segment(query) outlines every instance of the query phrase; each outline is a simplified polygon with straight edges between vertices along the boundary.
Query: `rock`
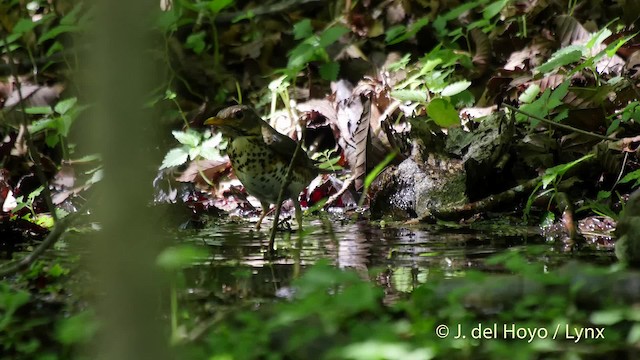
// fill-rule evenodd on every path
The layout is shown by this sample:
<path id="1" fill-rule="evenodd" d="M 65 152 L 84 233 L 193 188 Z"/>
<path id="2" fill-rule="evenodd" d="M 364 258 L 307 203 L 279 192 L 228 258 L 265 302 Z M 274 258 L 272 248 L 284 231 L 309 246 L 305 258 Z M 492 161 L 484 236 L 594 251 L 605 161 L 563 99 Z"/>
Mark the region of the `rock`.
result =
<path id="1" fill-rule="evenodd" d="M 447 158 L 443 156 L 430 154 L 427 160 L 423 162 L 418 155 L 406 160 L 397 166 L 388 167 L 374 182 L 371 187 L 372 198 L 371 203 L 371 215 L 373 219 L 379 219 L 385 217 L 390 217 L 395 220 L 404 220 L 427 215 L 434 209 L 441 207 L 466 203 L 468 199 L 465 194 L 465 184 L 466 178 L 464 169 L 460 160 Z"/>

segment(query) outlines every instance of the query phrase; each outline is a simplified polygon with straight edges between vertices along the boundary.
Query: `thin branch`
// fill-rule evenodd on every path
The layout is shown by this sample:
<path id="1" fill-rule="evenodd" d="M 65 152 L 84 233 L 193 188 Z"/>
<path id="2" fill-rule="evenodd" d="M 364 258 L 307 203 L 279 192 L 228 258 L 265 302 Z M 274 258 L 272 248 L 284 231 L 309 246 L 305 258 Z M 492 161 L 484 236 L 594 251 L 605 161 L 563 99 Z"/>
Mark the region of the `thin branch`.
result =
<path id="1" fill-rule="evenodd" d="M 595 138 L 602 140 L 613 141 L 618 141 L 619 139 L 598 134 L 590 132 L 567 125 L 555 122 L 549 120 L 527 112 L 515 107 L 508 104 L 503 104 L 503 106 L 524 115 L 540 121 L 548 125 L 559 128 L 578 133 Z"/>
<path id="2" fill-rule="evenodd" d="M 276 231 L 282 204 L 284 197 L 285 192 L 291 182 L 295 160 L 302 149 L 302 139 L 298 142 L 292 158 L 289 164 L 283 185 L 282 186 L 279 193 L 276 205 L 273 225 L 270 234 L 269 244 L 268 246 L 270 255 L 273 255 Z M 297 196 L 300 194 L 295 194 L 292 196 Z"/>

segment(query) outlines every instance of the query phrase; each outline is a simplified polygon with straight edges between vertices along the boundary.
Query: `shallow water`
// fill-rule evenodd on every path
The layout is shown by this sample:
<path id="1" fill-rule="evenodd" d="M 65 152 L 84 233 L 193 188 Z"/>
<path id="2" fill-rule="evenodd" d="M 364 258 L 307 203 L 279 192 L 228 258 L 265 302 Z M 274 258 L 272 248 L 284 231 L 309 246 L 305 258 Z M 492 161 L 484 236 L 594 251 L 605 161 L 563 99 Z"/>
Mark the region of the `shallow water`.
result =
<path id="1" fill-rule="evenodd" d="M 487 272 L 508 272 L 504 267 L 486 262 L 490 256 L 508 251 L 520 253 L 531 262 L 539 264 L 541 271 L 547 271 L 575 259 L 601 264 L 610 264 L 616 260 L 611 250 L 588 245 L 568 246 L 563 242 L 549 242 L 533 228 L 520 228 L 513 236 L 487 230 L 451 229 L 430 225 L 397 225 L 381 227 L 363 220 L 349 223 L 325 219 L 315 219 L 304 223 L 305 232 L 300 243 L 300 234 L 295 231 L 278 231 L 276 238 L 276 255 L 272 260 L 267 259 L 268 228 L 258 231 L 254 230 L 254 223 L 217 220 L 205 230 L 184 230 L 175 234 L 177 242 L 185 242 L 206 248 L 210 257 L 186 273 L 193 294 L 201 293 L 205 297 L 217 292 L 220 298 L 236 297 L 260 297 L 287 296 L 288 285 L 305 267 L 323 258 L 338 267 L 354 269 L 364 278 L 377 282 L 391 298 L 395 295 L 410 291 L 419 284 L 434 279 L 457 277 L 471 270 Z"/>

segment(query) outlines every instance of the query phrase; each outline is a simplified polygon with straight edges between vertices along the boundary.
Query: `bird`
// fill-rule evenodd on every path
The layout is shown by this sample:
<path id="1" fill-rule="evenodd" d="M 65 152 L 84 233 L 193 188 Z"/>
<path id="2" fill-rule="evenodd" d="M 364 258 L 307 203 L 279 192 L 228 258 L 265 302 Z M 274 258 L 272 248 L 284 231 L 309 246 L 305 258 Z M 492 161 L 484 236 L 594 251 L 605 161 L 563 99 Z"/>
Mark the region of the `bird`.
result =
<path id="1" fill-rule="evenodd" d="M 208 118 L 203 124 L 217 127 L 221 133 L 229 139 L 227 151 L 234 173 L 248 192 L 259 200 L 262 208 L 261 215 L 256 226 L 258 230 L 271 204 L 276 204 L 282 187 L 285 182 L 289 165 L 293 162 L 291 180 L 284 193 L 283 200 L 292 199 L 295 207 L 295 214 L 299 229 L 302 229 L 302 211 L 298 196 L 317 175 L 324 171 L 316 167 L 315 161 L 309 158 L 305 151 L 299 150 L 294 158 L 298 145 L 296 141 L 287 136 L 282 134 L 272 127 L 257 114 L 254 109 L 246 105 L 235 105 L 220 110 L 216 116 Z"/>

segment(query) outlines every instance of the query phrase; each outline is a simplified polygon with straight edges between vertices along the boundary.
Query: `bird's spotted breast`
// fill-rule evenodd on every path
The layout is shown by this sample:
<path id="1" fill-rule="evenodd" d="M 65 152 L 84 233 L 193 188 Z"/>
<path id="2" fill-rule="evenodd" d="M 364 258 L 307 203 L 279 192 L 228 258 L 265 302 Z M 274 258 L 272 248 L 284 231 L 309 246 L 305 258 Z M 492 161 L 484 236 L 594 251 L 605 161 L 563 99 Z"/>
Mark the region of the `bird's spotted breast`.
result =
<path id="1" fill-rule="evenodd" d="M 263 143 L 260 143 L 261 139 L 254 139 L 250 137 L 236 137 L 230 144 L 228 152 L 235 174 L 250 194 L 260 199 L 273 204 L 277 202 L 278 195 L 285 180 L 286 173 L 291 159 L 285 159 Z M 293 172 L 291 182 L 285 194 L 285 198 L 297 197 L 307 184 L 316 176 L 309 169 L 298 169 Z"/>

